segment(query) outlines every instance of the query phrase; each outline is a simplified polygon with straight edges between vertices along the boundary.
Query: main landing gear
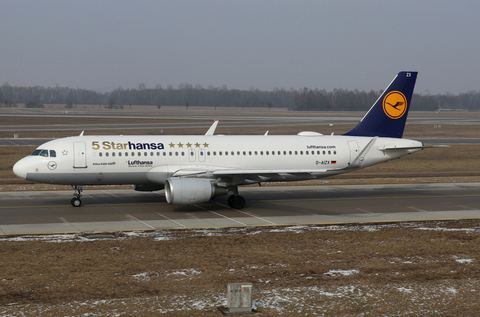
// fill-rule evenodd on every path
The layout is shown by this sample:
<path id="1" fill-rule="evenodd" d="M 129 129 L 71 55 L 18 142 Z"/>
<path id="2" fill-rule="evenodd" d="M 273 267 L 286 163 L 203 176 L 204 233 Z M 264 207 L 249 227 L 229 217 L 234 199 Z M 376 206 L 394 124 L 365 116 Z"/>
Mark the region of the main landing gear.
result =
<path id="1" fill-rule="evenodd" d="M 228 199 L 228 205 L 232 208 L 237 209 L 241 209 L 245 207 L 245 199 L 241 196 L 238 195 L 238 187 L 234 186 L 236 187 L 229 187 L 229 193 L 231 193 L 231 195 Z"/>
<path id="2" fill-rule="evenodd" d="M 232 208 L 237 209 L 241 209 L 245 207 L 245 200 L 242 196 L 238 196 L 232 195 L 228 198 L 228 205 Z"/>
<path id="3" fill-rule="evenodd" d="M 83 188 L 82 186 L 72 185 L 72 186 L 74 189 L 74 198 L 71 199 L 71 203 L 73 207 L 80 207 L 82 203 L 80 197 L 81 199 Z"/>

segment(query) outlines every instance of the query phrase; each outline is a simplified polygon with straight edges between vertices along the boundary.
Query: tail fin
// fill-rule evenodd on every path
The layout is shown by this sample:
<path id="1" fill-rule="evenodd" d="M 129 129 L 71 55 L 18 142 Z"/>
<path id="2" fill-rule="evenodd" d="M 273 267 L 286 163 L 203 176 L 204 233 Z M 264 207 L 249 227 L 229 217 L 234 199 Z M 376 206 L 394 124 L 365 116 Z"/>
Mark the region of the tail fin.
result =
<path id="1" fill-rule="evenodd" d="M 418 72 L 400 72 L 393 80 L 359 123 L 356 127 L 344 135 L 357 136 L 386 137 L 401 138 L 403 134 L 417 75 Z"/>

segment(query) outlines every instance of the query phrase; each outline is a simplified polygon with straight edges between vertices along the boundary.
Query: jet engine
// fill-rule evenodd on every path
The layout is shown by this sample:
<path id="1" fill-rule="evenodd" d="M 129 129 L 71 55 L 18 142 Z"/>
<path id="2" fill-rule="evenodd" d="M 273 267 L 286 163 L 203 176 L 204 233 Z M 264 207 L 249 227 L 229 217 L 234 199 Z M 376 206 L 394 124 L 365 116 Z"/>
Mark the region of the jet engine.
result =
<path id="1" fill-rule="evenodd" d="M 213 197 L 227 194 L 229 190 L 214 185 L 210 180 L 206 179 L 190 178 L 173 177 L 166 180 L 165 185 L 165 194 L 168 203 L 180 205 L 190 205 L 209 201 Z"/>
<path id="2" fill-rule="evenodd" d="M 160 190 L 164 189 L 164 185 L 162 184 L 136 184 L 132 185 L 133 189 L 137 191 L 147 191 L 151 192 Z"/>

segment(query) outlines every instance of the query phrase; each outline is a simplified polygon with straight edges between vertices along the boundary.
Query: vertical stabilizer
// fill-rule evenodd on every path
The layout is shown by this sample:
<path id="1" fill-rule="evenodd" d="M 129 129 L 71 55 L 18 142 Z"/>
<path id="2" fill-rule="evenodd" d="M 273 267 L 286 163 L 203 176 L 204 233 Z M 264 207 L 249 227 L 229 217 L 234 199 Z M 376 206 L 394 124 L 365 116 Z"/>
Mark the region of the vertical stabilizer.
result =
<path id="1" fill-rule="evenodd" d="M 386 89 L 355 128 L 344 135 L 354 136 L 385 137 L 401 138 L 403 134 L 417 76 L 418 72 L 413 72 L 402 71 L 397 75 Z"/>

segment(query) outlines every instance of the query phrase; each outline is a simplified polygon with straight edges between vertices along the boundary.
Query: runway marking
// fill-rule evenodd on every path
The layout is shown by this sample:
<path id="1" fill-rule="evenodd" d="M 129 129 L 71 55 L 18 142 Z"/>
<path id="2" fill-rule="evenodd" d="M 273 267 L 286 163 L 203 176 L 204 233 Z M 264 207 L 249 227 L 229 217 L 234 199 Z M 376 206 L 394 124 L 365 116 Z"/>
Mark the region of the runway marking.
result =
<path id="1" fill-rule="evenodd" d="M 360 208 L 357 208 L 355 209 L 366 213 L 373 214 L 374 214 L 374 213 L 364 209 Z"/>
<path id="2" fill-rule="evenodd" d="M 113 206 L 111 207 L 126 215 L 127 217 L 139 222 L 144 225 L 152 229 L 155 229 L 155 227 L 150 225 L 151 224 L 146 223 L 146 222 L 139 219 L 115 206 Z"/>
<path id="3" fill-rule="evenodd" d="M 419 212 L 429 212 L 429 211 L 413 207 L 409 207 L 411 206 L 407 207 L 408 208 L 412 209 Z"/>
<path id="4" fill-rule="evenodd" d="M 106 194 L 110 195 L 121 200 L 125 200 L 124 198 L 111 193 L 106 191 L 107 190 L 100 190 Z"/>
<path id="5" fill-rule="evenodd" d="M 236 220 L 234 219 L 221 214 L 208 209 L 197 205 L 194 205 L 194 206 L 199 208 L 210 212 L 217 215 L 225 218 L 238 223 L 242 225 L 246 226 L 248 225 L 244 223 Z"/>
<path id="6" fill-rule="evenodd" d="M 217 204 L 224 207 L 229 208 L 232 210 L 234 210 L 247 215 L 271 224 L 273 225 L 277 224 L 275 223 L 270 221 L 263 218 L 257 216 L 251 213 L 236 209 L 230 207 L 226 205 L 222 204 L 218 202 L 214 202 Z"/>
<path id="7" fill-rule="evenodd" d="M 155 227 L 145 222 L 122 210 L 115 205 L 109 204 L 101 204 L 104 206 L 109 206 L 113 208 L 127 216 L 127 218 L 129 218 L 138 222 L 152 229 L 155 229 Z M 101 200 L 95 197 L 91 196 L 90 197 L 96 200 L 101 201 Z M 113 196 L 115 196 L 114 194 Z"/>
<path id="8" fill-rule="evenodd" d="M 410 199 L 417 198 L 415 199 L 430 198 L 452 198 L 475 197 L 480 197 L 480 195 L 477 194 L 473 195 L 448 195 L 440 196 L 432 195 L 424 196 L 386 197 L 358 197 L 336 198 L 306 198 L 284 199 L 254 200 L 257 202 L 269 202 L 273 201 L 277 202 L 300 201 L 329 201 L 356 200 L 381 200 L 404 199 Z M 65 205 L 36 205 L 30 206 L 26 205 L 22 206 L 0 206 L 0 209 L 8 209 L 31 208 L 63 208 L 71 204 L 67 204 Z M 131 203 L 125 202 L 127 203 L 105 204 L 87 204 L 90 206 L 123 206 L 143 204 L 148 205 L 163 203 L 164 202 L 154 202 L 138 203 L 140 202 Z M 241 210 L 233 209 L 228 206 L 218 202 L 215 203 L 227 208 L 228 208 L 242 212 Z M 96 200 L 100 200 L 89 194 L 83 194 L 83 196 L 87 196 Z M 243 213 L 248 215 L 248 213 L 244 212 Z M 270 221 L 264 220 L 268 222 Z"/>
<path id="9" fill-rule="evenodd" d="M 146 210 L 154 213 L 161 217 L 162 217 L 180 226 L 184 228 L 186 228 L 186 226 L 164 215 L 145 207 L 146 206 L 141 206 L 142 208 Z"/>
<path id="10" fill-rule="evenodd" d="M 59 217 L 59 219 L 63 221 L 65 223 L 73 227 L 75 230 L 80 231 L 76 226 L 71 223 L 70 223 L 65 219 L 63 217 Z"/>
<path id="11" fill-rule="evenodd" d="M 254 200 L 260 202 L 269 202 L 274 201 L 278 202 L 299 201 L 299 200 L 304 201 L 332 201 L 339 200 L 337 201 L 346 200 L 387 200 L 402 199 L 437 198 L 451 198 L 474 197 L 480 197 L 477 193 L 473 195 L 444 195 L 440 196 L 436 195 L 414 196 L 405 196 L 401 197 L 397 196 L 389 197 L 354 197 L 332 198 L 302 198 L 284 199 Z"/>
<path id="12" fill-rule="evenodd" d="M 473 208 L 468 206 L 458 205 L 456 206 L 460 207 L 465 208 L 472 210 L 478 210 L 478 208 Z"/>

